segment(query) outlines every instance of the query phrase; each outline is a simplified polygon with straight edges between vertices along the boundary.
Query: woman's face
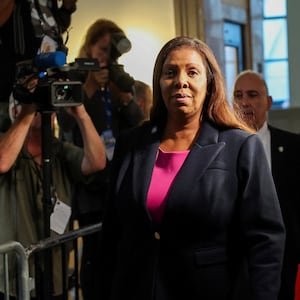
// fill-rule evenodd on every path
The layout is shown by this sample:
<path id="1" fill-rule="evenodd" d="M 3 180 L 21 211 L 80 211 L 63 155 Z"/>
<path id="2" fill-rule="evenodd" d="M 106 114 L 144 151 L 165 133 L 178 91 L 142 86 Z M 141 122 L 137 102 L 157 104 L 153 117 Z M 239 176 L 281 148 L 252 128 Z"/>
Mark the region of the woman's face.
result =
<path id="1" fill-rule="evenodd" d="M 91 58 L 97 58 L 101 67 L 106 66 L 110 58 L 110 45 L 111 37 L 109 33 L 106 34 L 98 39 L 96 43 L 90 46 L 90 54 Z"/>
<path id="2" fill-rule="evenodd" d="M 201 118 L 200 117 L 207 90 L 207 81 L 206 70 L 201 56 L 195 49 L 184 46 L 170 52 L 163 65 L 162 72 L 160 79 L 160 85 L 163 99 L 168 112 L 169 117 L 183 115 L 188 118 L 193 117 Z"/>

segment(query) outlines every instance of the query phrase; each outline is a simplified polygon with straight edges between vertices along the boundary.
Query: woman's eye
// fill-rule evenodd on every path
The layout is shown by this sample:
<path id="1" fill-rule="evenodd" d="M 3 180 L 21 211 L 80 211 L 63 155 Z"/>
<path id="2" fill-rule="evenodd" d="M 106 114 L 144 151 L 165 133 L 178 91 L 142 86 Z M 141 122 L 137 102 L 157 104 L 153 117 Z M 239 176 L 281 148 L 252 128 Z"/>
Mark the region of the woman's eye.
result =
<path id="1" fill-rule="evenodd" d="M 190 76 L 193 76 L 198 75 L 198 71 L 196 70 L 190 70 L 189 73 Z"/>
<path id="2" fill-rule="evenodd" d="M 165 71 L 165 75 L 168 77 L 170 77 L 174 76 L 175 72 L 173 71 L 175 70 L 169 69 Z"/>

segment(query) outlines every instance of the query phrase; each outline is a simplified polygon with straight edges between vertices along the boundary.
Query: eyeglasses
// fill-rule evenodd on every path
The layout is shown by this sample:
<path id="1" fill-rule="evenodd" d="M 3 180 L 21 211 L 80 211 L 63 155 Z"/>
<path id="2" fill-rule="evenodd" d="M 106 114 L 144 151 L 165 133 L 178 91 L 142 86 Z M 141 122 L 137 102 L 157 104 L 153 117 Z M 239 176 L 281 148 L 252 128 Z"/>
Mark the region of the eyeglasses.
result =
<path id="1" fill-rule="evenodd" d="M 260 95 L 259 91 L 251 90 L 249 91 L 244 92 L 240 91 L 235 91 L 233 94 L 235 100 L 249 99 L 253 99 L 259 97 Z"/>

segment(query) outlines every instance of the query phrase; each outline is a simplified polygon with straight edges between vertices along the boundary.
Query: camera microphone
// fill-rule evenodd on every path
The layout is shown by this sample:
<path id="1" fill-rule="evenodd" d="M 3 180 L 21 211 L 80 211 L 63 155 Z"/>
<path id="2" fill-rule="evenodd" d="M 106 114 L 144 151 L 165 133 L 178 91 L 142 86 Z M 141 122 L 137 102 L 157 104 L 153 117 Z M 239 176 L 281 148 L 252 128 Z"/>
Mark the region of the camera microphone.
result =
<path id="1" fill-rule="evenodd" d="M 34 60 L 36 67 L 41 71 L 43 71 L 49 68 L 58 67 L 60 67 L 66 64 L 66 55 L 64 52 L 60 51 L 57 51 L 53 52 L 44 52 L 37 55 Z"/>

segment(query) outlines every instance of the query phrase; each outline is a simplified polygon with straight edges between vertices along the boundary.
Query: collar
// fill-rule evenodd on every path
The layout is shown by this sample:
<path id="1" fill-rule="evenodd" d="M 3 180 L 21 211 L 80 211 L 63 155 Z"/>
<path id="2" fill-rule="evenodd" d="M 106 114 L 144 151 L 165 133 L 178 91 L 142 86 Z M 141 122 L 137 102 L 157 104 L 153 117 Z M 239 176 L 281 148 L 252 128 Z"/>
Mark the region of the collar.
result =
<path id="1" fill-rule="evenodd" d="M 257 132 L 258 136 L 262 137 L 266 135 L 269 131 L 268 125 L 266 120 L 263 125 Z"/>

